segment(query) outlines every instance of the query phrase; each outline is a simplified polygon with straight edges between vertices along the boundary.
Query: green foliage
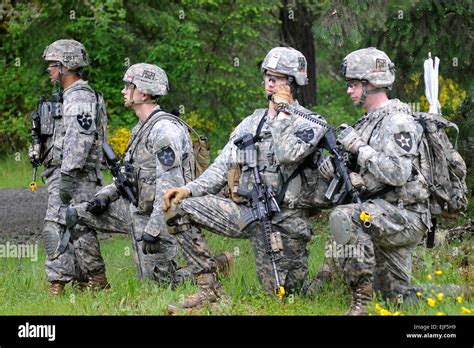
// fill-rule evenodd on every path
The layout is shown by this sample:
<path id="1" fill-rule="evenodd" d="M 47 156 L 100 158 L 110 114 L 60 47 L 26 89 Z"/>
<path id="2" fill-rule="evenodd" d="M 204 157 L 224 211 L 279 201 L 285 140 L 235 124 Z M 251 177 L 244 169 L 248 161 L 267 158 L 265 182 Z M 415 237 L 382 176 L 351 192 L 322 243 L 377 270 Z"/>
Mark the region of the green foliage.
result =
<path id="1" fill-rule="evenodd" d="M 263 102 L 259 64 L 269 47 L 276 44 L 259 39 L 262 32 L 276 27 L 277 21 L 271 14 L 272 10 L 278 7 L 278 1 L 231 2 L 225 1 L 184 1 L 180 3 L 169 3 L 146 1 L 99 0 L 94 2 L 80 1 L 16 3 L 6 22 L 7 33 L 2 40 L 0 63 L 4 72 L 4 82 L 0 87 L 0 122 L 1 152 L 10 149 L 21 149 L 29 140 L 29 113 L 34 107 L 39 94 L 50 95 L 51 88 L 43 72 L 46 65 L 41 56 L 44 48 L 53 41 L 62 38 L 71 38 L 83 42 L 91 57 L 91 66 L 86 68 L 85 75 L 93 87 L 104 92 L 108 108 L 111 128 L 131 127 L 136 121 L 135 114 L 123 107 L 122 88 L 122 75 L 127 66 L 144 61 L 162 66 L 169 76 L 171 91 L 161 102 L 162 108 L 170 112 L 174 109 L 184 113 L 195 112 L 211 120 L 217 127 L 206 136 L 212 138 L 215 151 L 223 146 L 232 128 L 245 116 Z"/>

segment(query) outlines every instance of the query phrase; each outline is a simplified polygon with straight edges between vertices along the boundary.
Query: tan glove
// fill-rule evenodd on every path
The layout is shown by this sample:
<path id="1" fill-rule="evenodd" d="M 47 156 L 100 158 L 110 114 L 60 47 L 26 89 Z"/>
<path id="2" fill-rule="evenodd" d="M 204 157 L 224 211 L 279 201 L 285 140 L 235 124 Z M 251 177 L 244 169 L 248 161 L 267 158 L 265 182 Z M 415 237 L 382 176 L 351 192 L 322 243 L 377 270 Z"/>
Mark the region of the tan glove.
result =
<path id="1" fill-rule="evenodd" d="M 328 180 L 332 179 L 335 175 L 335 170 L 331 157 L 326 157 L 321 163 L 318 168 L 318 170 L 324 179 Z"/>
<path id="2" fill-rule="evenodd" d="M 285 106 L 293 103 L 294 101 L 290 88 L 287 84 L 282 86 L 278 87 L 275 91 L 272 96 L 272 101 L 274 105 L 275 111 L 279 111 Z"/>
<path id="3" fill-rule="evenodd" d="M 344 129 L 340 135 L 337 140 L 347 151 L 354 154 L 358 154 L 359 148 L 362 146 L 366 145 L 365 141 L 361 139 L 359 133 L 352 127 L 348 126 L 344 128 Z"/>
<path id="4" fill-rule="evenodd" d="M 358 190 L 366 187 L 364 180 L 361 175 L 357 174 L 359 173 L 351 172 L 349 176 L 351 183 L 354 188 Z"/>
<path id="5" fill-rule="evenodd" d="M 175 188 L 171 188 L 166 191 L 163 197 L 163 201 L 162 210 L 165 212 L 170 208 L 172 204 L 178 205 L 181 201 L 191 196 L 191 191 L 190 189 L 183 186 L 184 187 Z"/>

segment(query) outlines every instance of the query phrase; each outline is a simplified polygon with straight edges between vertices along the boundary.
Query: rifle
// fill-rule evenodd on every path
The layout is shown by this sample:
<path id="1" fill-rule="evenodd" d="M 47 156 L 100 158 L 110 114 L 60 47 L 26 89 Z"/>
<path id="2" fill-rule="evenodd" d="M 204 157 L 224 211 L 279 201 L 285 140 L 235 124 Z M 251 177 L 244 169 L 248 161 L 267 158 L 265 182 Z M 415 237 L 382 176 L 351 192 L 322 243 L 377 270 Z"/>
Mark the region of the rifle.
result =
<path id="1" fill-rule="evenodd" d="M 277 111 L 282 111 L 301 117 L 326 129 L 324 140 L 325 146 L 329 151 L 333 153 L 336 172 L 336 175 L 330 184 L 326 193 L 326 198 L 336 203 L 341 205 L 349 193 L 350 194 L 354 203 L 358 204 L 361 210 L 359 217 L 362 222 L 364 227 L 368 228 L 372 225 L 370 221 L 371 217 L 369 212 L 363 210 L 359 193 L 353 186 L 350 180 L 349 174 L 351 172 L 347 165 L 347 162 L 337 144 L 336 136 L 334 128 L 322 121 L 312 116 L 313 114 L 306 113 L 287 104 L 281 103 L 277 103 Z M 334 197 L 340 192 L 339 197 L 334 201 Z M 344 186 L 344 190 L 340 193 L 342 186 Z"/>
<path id="2" fill-rule="evenodd" d="M 39 160 L 32 160 L 31 162 L 34 168 L 32 180 L 29 186 L 31 191 L 35 191 L 37 188 L 36 178 L 38 167 L 42 165 L 45 159 L 52 148 L 52 145 L 46 151 L 44 148 L 47 138 L 53 135 L 54 131 L 54 118 L 60 118 L 62 115 L 62 105 L 63 99 L 61 89 L 52 94 L 51 102 L 46 101 L 45 96 L 40 96 L 36 110 L 32 114 L 32 125 L 31 129 L 32 143 L 33 148 L 39 145 Z"/>
<path id="3" fill-rule="evenodd" d="M 280 233 L 273 231 L 271 219 L 274 212 L 279 212 L 280 210 L 271 186 L 267 186 L 261 179 L 259 167 L 256 161 L 256 149 L 254 137 L 248 133 L 233 142 L 240 150 L 244 150 L 246 154 L 250 154 L 246 160 L 246 164 L 253 172 L 255 182 L 251 191 L 249 191 L 238 188 L 237 193 L 242 196 L 246 197 L 251 203 L 252 207 L 244 216 L 245 222 L 248 224 L 258 220 L 260 221 L 262 235 L 265 251 L 270 257 L 275 283 L 274 293 L 278 299 L 282 299 L 285 294 L 285 290 L 280 281 L 275 261 L 275 256 L 283 250 L 283 246 Z"/>
<path id="4" fill-rule="evenodd" d="M 137 207 L 138 205 L 136 190 L 132 184 L 125 175 L 120 169 L 120 161 L 114 151 L 109 144 L 105 143 L 102 146 L 103 151 L 107 166 L 111 172 L 113 176 L 115 185 L 118 190 L 120 195 L 131 203 Z M 139 275 L 139 279 L 142 280 L 143 276 L 142 264 L 138 244 L 138 240 L 136 238 L 133 228 L 133 223 L 131 223 L 132 246 L 135 250 L 137 257 L 138 261 L 137 270 Z"/>
<path id="5" fill-rule="evenodd" d="M 339 196 L 336 204 L 341 204 L 349 193 L 352 198 L 353 202 L 358 204 L 361 210 L 359 217 L 365 227 L 368 228 L 371 226 L 370 217 L 371 219 L 370 213 L 364 210 L 363 211 L 362 202 L 360 198 L 359 193 L 353 186 L 349 177 L 350 171 L 346 163 L 347 162 L 337 145 L 336 135 L 334 130 L 332 127 L 328 127 L 324 137 L 324 142 L 327 148 L 333 153 L 336 172 L 336 176 L 332 180 L 326 193 L 326 198 L 333 200 L 335 194 L 338 190 L 337 188 L 341 186 L 340 184 L 341 180 L 345 190 Z"/>
<path id="6" fill-rule="evenodd" d="M 38 145 L 40 146 L 40 158 L 43 148 L 44 142 L 43 138 L 41 134 L 41 115 L 43 104 L 45 100 L 44 96 L 40 96 L 39 99 L 37 108 L 32 114 L 32 125 L 31 129 L 32 145 L 34 147 Z M 41 159 L 37 161 L 33 159 L 32 163 L 34 169 L 31 183 L 29 185 L 31 191 L 36 191 L 37 187 L 36 179 L 38 167 L 41 166 L 42 162 Z"/>

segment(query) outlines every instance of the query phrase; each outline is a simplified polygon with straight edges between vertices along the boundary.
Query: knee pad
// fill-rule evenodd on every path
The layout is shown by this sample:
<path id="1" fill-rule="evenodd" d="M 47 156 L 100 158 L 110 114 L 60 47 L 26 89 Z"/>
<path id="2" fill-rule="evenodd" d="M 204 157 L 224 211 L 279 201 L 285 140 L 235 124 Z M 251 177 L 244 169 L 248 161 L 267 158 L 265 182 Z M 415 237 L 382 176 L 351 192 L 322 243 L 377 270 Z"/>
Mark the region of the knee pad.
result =
<path id="1" fill-rule="evenodd" d="M 65 230 L 64 226 L 54 222 L 50 221 L 45 221 L 44 226 L 42 232 L 42 236 L 44 243 L 47 255 L 50 260 L 54 259 L 60 255 L 59 247 L 61 243 L 62 238 L 64 234 Z"/>
<path id="2" fill-rule="evenodd" d="M 336 208 L 330 215 L 329 221 L 330 223 L 330 230 L 333 237 L 337 244 L 343 245 L 349 242 L 351 237 L 352 225 L 352 218 L 341 210 Z"/>
<path id="3" fill-rule="evenodd" d="M 77 223 L 78 219 L 78 217 L 77 210 L 74 208 L 70 206 L 69 206 L 66 211 L 65 222 L 66 220 L 66 227 L 69 229 L 73 228 Z"/>

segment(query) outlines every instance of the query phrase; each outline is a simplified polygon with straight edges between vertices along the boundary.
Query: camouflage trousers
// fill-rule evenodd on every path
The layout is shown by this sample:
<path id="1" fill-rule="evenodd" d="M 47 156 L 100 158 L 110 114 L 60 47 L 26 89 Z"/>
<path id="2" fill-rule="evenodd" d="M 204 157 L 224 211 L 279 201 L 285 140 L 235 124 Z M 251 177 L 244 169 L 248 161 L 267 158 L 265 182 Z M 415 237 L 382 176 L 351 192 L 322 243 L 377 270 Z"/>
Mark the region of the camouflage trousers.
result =
<path id="1" fill-rule="evenodd" d="M 254 222 L 245 227 L 243 217 L 248 208 L 244 205 L 234 203 L 232 200 L 212 195 L 207 195 L 202 197 L 188 198 L 181 202 L 179 206 L 182 214 L 193 222 L 213 232 L 227 237 L 249 239 L 252 245 L 255 258 L 257 272 L 259 280 L 267 293 L 273 294 L 275 283 L 270 257 L 266 254 L 259 222 Z M 285 286 L 287 292 L 297 291 L 301 290 L 306 279 L 308 271 L 308 252 L 306 247 L 312 235 L 312 231 L 307 220 L 302 210 L 283 210 L 272 218 L 272 224 L 275 231 L 279 231 L 281 235 L 284 249 L 277 258 L 276 264 L 281 283 Z"/>
<path id="2" fill-rule="evenodd" d="M 170 283 L 180 283 L 188 279 L 194 279 L 195 274 L 214 272 L 216 269 L 216 265 L 210 254 L 203 236 L 195 230 L 172 237 L 168 232 L 163 232 L 158 235 L 159 241 L 159 251 L 154 254 L 144 254 L 142 250 L 142 236 L 149 219 L 148 215 L 140 215 L 135 207 L 123 199 L 120 198 L 110 204 L 103 214 L 96 216 L 86 211 L 87 203 L 75 206 L 79 219 L 79 223 L 90 227 L 100 232 L 113 233 L 133 233 L 135 238 L 132 242 L 133 257 L 136 265 L 141 271 L 144 277 L 156 281 Z M 176 261 L 178 253 L 178 244 L 182 250 L 187 263 L 186 267 L 178 268 Z M 82 257 L 89 257 L 85 253 Z"/>
<path id="3" fill-rule="evenodd" d="M 99 243 L 95 231 L 89 229 L 83 226 L 76 226 L 74 232 L 82 236 L 73 242 L 65 238 L 66 227 L 65 226 L 65 213 L 68 205 L 62 204 L 59 194 L 59 188 L 61 175 L 59 166 L 56 168 L 46 168 L 44 175 L 48 193 L 48 204 L 42 234 L 48 255 L 45 262 L 46 273 L 48 282 L 58 281 L 69 282 L 73 280 L 81 281 L 87 281 L 88 279 L 86 270 L 92 266 L 99 272 L 105 272 L 105 264 L 100 254 Z M 79 203 L 86 201 L 93 195 L 97 187 L 96 183 L 89 180 L 87 173 L 86 174 L 76 177 L 72 202 Z M 81 250 L 88 250 L 90 254 L 97 255 L 93 258 L 80 258 Z M 52 252 L 51 249 L 59 249 L 60 251 Z M 58 246 L 61 242 L 64 243 L 63 247 Z"/>
<path id="4" fill-rule="evenodd" d="M 326 247 L 326 255 L 334 259 L 342 272 L 343 278 L 347 285 L 353 288 L 366 281 L 373 281 L 374 290 L 381 293 L 384 298 L 402 300 L 415 290 L 411 284 L 412 262 L 412 256 L 414 249 L 430 226 L 430 215 L 426 208 L 421 205 L 417 208 L 420 212 L 395 206 L 381 199 L 374 199 L 363 203 L 363 209 L 371 214 L 371 224 L 370 228 L 362 227 L 359 223 L 360 206 L 356 204 L 349 204 L 336 207 L 331 214 L 330 219 L 340 218 L 343 214 L 353 221 L 349 228 L 351 237 L 345 245 L 338 245 L 332 241 L 333 248 Z"/>

